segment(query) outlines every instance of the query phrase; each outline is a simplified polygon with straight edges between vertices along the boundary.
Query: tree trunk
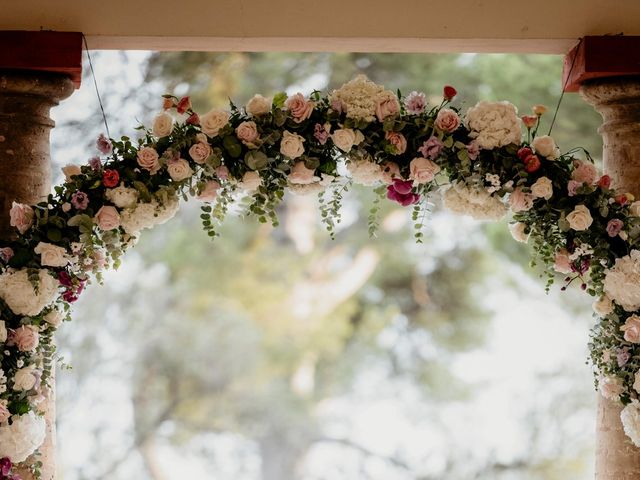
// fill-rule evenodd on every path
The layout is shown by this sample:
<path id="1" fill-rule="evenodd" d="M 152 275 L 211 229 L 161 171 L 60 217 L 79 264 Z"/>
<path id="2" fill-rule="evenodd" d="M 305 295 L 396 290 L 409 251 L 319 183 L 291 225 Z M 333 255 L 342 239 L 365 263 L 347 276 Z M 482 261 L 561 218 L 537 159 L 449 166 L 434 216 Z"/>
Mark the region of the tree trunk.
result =
<path id="1" fill-rule="evenodd" d="M 609 78 L 587 81 L 581 87 L 580 93 L 603 116 L 603 124 L 598 131 L 603 135 L 604 144 L 603 155 L 604 171 L 611 176 L 613 186 L 622 192 L 630 192 L 640 200 L 640 77 L 629 77 Z M 640 480 L 640 449 L 635 447 L 626 436 L 623 431 L 620 419 L 621 405 L 605 399 L 599 395 L 597 423 L 596 468 L 596 480 Z"/>
<path id="2" fill-rule="evenodd" d="M 72 93 L 74 88 L 72 81 L 66 75 L 41 72 L 25 72 L 0 70 L 0 239 L 8 239 L 15 235 L 15 231 L 9 224 L 9 210 L 13 201 L 30 204 L 34 204 L 46 198 L 50 191 L 51 173 L 50 160 L 49 133 L 54 124 L 49 115 L 50 108 Z M 51 376 L 52 389 L 48 398 L 40 407 L 44 411 L 47 424 L 47 438 L 40 450 L 41 455 L 38 459 L 43 463 L 42 472 L 42 480 L 52 480 L 55 476 L 55 405 L 53 385 L 55 377 Z M 32 476 L 27 467 L 19 472 L 24 480 L 31 480 Z"/>
<path id="3" fill-rule="evenodd" d="M 300 479 L 299 468 L 302 459 L 311 445 L 303 440 L 297 444 L 277 433 L 273 433 L 264 437 L 259 440 L 261 459 L 261 480 L 295 480 Z"/>

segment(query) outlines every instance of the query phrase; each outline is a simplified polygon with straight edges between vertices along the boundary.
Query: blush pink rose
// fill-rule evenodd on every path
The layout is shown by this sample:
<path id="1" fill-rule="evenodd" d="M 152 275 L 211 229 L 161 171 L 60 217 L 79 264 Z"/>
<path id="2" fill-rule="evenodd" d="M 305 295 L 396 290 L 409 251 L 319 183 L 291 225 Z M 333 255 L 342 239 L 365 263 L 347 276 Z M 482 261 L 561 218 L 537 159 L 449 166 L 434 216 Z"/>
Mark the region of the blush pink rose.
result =
<path id="1" fill-rule="evenodd" d="M 315 106 L 315 102 L 306 99 L 300 92 L 286 99 L 285 105 L 286 109 L 290 112 L 295 122 L 298 123 L 308 119 L 311 115 Z"/>
<path id="2" fill-rule="evenodd" d="M 401 175 L 399 166 L 394 162 L 386 161 L 381 164 L 382 170 L 382 179 L 384 183 L 388 184 L 392 184 L 395 178 L 401 179 Z"/>
<path id="3" fill-rule="evenodd" d="M 225 180 L 228 179 L 229 173 L 229 171 L 227 167 L 223 165 L 221 165 L 217 167 L 215 172 L 217 177 L 221 180 Z"/>
<path id="4" fill-rule="evenodd" d="M 565 249 L 561 249 L 556 252 L 554 260 L 554 269 L 558 272 L 564 274 L 570 274 L 573 270 L 571 262 L 568 251 Z"/>
<path id="5" fill-rule="evenodd" d="M 586 162 L 576 161 L 574 164 L 574 169 L 572 173 L 572 179 L 580 183 L 585 183 L 589 185 L 595 185 L 599 179 L 599 175 L 597 169 L 593 164 Z"/>
<path id="6" fill-rule="evenodd" d="M 14 345 L 22 352 L 33 351 L 39 346 L 39 334 L 35 327 L 31 326 L 22 326 L 17 329 L 10 331 L 10 335 L 8 341 L 9 345 Z"/>
<path id="7" fill-rule="evenodd" d="M 34 210 L 29 206 L 24 204 L 13 202 L 10 211 L 10 225 L 14 227 L 23 235 L 33 225 L 34 219 Z"/>
<path id="8" fill-rule="evenodd" d="M 194 161 L 198 164 L 203 164 L 212 153 L 211 146 L 207 143 L 199 142 L 192 145 L 189 150 L 189 154 Z"/>
<path id="9" fill-rule="evenodd" d="M 575 180 L 569 180 L 567 187 L 568 195 L 571 196 L 575 196 L 577 193 L 577 189 L 582 186 L 582 183 Z"/>
<path id="10" fill-rule="evenodd" d="M 441 131 L 450 133 L 456 130 L 460 125 L 460 118 L 454 110 L 446 108 L 444 108 L 439 111 L 437 115 L 434 123 L 435 127 Z"/>
<path id="11" fill-rule="evenodd" d="M 398 115 L 400 111 L 400 106 L 397 98 L 393 92 L 385 92 L 378 100 L 376 106 L 376 115 L 379 121 L 382 122 L 386 119 L 390 117 L 394 117 Z"/>
<path id="12" fill-rule="evenodd" d="M 0 424 L 1 424 L 7 421 L 11 416 L 11 414 L 7 407 L 4 403 L 0 403 Z"/>
<path id="13" fill-rule="evenodd" d="M 259 135 L 256 123 L 252 121 L 245 121 L 240 124 L 236 129 L 236 134 L 239 140 L 240 140 L 246 145 L 251 145 L 258 139 Z"/>
<path id="14" fill-rule="evenodd" d="M 149 171 L 150 175 L 154 175 L 160 170 L 159 156 L 156 150 L 150 147 L 144 147 L 138 151 L 137 156 L 137 162 L 139 166 L 145 170 Z"/>
<path id="15" fill-rule="evenodd" d="M 405 136 L 398 132 L 386 132 L 385 138 L 394 148 L 393 155 L 399 155 L 405 153 L 407 146 L 407 142 Z"/>
<path id="16" fill-rule="evenodd" d="M 509 203 L 513 212 L 527 211 L 531 209 L 533 205 L 533 195 L 529 193 L 525 193 L 522 189 L 516 188 L 511 194 L 509 198 Z"/>
<path id="17" fill-rule="evenodd" d="M 608 223 L 606 227 L 606 230 L 609 236 L 613 238 L 617 236 L 621 231 L 624 226 L 624 224 L 622 220 L 618 219 L 611 219 Z"/>
<path id="18" fill-rule="evenodd" d="M 640 317 L 636 315 L 632 315 L 626 319 L 625 324 L 619 329 L 624 332 L 624 339 L 631 343 L 640 343 Z"/>
<path id="19" fill-rule="evenodd" d="M 221 187 L 218 181 L 213 180 L 209 180 L 205 185 L 204 189 L 202 191 L 198 196 L 198 200 L 206 202 L 213 202 L 217 197 L 218 191 Z"/>
<path id="20" fill-rule="evenodd" d="M 304 161 L 299 161 L 294 164 L 291 170 L 291 172 L 288 176 L 288 181 L 293 184 L 306 185 L 314 183 L 320 181 L 320 177 L 314 175 L 315 171 L 306 167 Z"/>
<path id="21" fill-rule="evenodd" d="M 414 185 L 422 184 L 430 182 L 434 180 L 436 174 L 440 172 L 440 168 L 437 164 L 430 160 L 422 157 L 416 157 L 410 163 L 410 179 L 413 180 Z"/>
<path id="22" fill-rule="evenodd" d="M 112 230 L 120 226 L 120 216 L 116 208 L 112 206 L 104 206 L 99 209 L 94 218 L 98 226 L 101 230 L 106 231 Z"/>

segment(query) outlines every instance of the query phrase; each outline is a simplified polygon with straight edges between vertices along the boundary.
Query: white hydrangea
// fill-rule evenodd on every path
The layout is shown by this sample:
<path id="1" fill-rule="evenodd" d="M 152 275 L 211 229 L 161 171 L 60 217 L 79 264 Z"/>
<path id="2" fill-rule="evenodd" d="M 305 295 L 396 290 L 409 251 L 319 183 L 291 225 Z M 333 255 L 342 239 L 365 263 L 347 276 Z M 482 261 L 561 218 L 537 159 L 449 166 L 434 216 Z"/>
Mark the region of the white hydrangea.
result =
<path id="1" fill-rule="evenodd" d="M 470 130 L 469 136 L 474 139 L 481 149 L 485 149 L 490 150 L 499 147 L 514 143 L 520 143 L 522 135 L 520 121 L 517 115 L 517 110 L 514 105 L 506 101 L 496 102 L 481 101 L 467 111 L 465 116 L 464 123 L 466 127 Z"/>
<path id="2" fill-rule="evenodd" d="M 28 269 L 22 269 L 20 270 L 6 270 L 0 277 L 0 296 L 15 314 L 33 316 L 38 315 L 45 307 L 53 302 L 58 297 L 58 292 L 59 282 L 49 274 L 49 270 L 41 269 L 38 272 L 38 291 L 36 292 L 29 278 Z"/>
<path id="3" fill-rule="evenodd" d="M 629 255 L 616 259 L 614 266 L 606 272 L 604 283 L 604 291 L 614 302 L 622 306 L 625 311 L 632 312 L 640 309 L 640 250 L 632 250 Z"/>
<path id="4" fill-rule="evenodd" d="M 480 220 L 497 220 L 503 217 L 507 212 L 507 208 L 500 198 L 494 196 L 485 189 L 480 187 L 471 187 L 462 182 L 455 182 L 445 191 L 443 199 L 445 207 L 455 213 L 467 215 Z"/>
<path id="5" fill-rule="evenodd" d="M 634 399 L 631 403 L 624 407 L 620 416 L 625 434 L 631 439 L 635 446 L 640 447 L 640 402 Z"/>
<path id="6" fill-rule="evenodd" d="M 43 417 L 35 415 L 32 411 L 27 414 L 12 417 L 12 424 L 7 423 L 0 427 L 0 458 L 8 457 L 13 463 L 23 462 L 43 444 L 46 434 L 46 423 Z"/>
<path id="7" fill-rule="evenodd" d="M 372 121 L 376 118 L 375 114 L 378 97 L 384 93 L 384 87 L 378 85 L 371 81 L 364 75 L 360 75 L 355 78 L 330 94 L 329 99 L 331 103 L 339 102 L 346 113 L 346 117 L 358 120 Z"/>
<path id="8" fill-rule="evenodd" d="M 355 183 L 368 186 L 373 185 L 383 180 L 383 175 L 384 173 L 382 167 L 378 164 L 367 159 L 353 159 L 347 163 L 347 168 L 351 175 Z"/>
<path id="9" fill-rule="evenodd" d="M 125 209 L 121 214 L 121 225 L 128 234 L 136 236 L 144 229 L 149 229 L 157 225 L 165 223 L 175 215 L 179 207 L 179 203 L 177 198 L 172 198 L 160 205 L 156 200 L 148 203 L 139 203 L 132 208 Z"/>
<path id="10" fill-rule="evenodd" d="M 123 184 L 115 188 L 107 189 L 105 194 L 106 198 L 119 208 L 131 208 L 135 206 L 138 200 L 138 193 L 137 189 L 125 187 Z"/>
<path id="11" fill-rule="evenodd" d="M 309 184 L 300 184 L 288 182 L 288 188 L 291 193 L 298 196 L 303 196 L 321 193 L 335 180 L 334 176 L 322 173 L 320 180 Z"/>

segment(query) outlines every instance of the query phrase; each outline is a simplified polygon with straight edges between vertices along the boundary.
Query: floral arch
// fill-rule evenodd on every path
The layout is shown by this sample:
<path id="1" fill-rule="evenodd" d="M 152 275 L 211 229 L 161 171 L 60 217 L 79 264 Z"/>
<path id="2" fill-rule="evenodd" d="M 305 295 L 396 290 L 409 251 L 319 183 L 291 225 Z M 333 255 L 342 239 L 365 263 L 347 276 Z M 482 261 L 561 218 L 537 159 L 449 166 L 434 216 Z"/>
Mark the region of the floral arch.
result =
<path id="1" fill-rule="evenodd" d="M 447 85 L 440 105 L 429 107 L 424 93 L 396 94 L 360 76 L 327 95 L 314 92 L 311 96 L 278 94 L 271 100 L 256 94 L 245 106 L 196 114 L 188 99 L 164 95 L 163 109 L 150 130 L 140 126 L 142 138 L 136 141 L 124 136 L 119 142 L 101 136 L 96 145 L 103 157 L 94 157 L 84 166 L 64 167 L 66 179 L 44 202 L 32 206 L 14 203 L 10 215 L 18 237 L 0 246 L 0 479 L 13 479 L 12 464 L 24 462 L 44 441 L 46 424 L 39 411 L 57 358 L 52 336 L 62 322 L 70 319 L 70 308 L 92 277 L 100 281 L 102 269 L 118 267 L 123 251 L 134 245 L 142 231 L 169 220 L 178 210 L 180 199 L 196 198 L 201 202 L 203 229 L 213 238 L 231 205 L 244 195 L 250 198 L 248 214 L 277 225 L 276 208 L 287 190 L 295 194 L 317 194 L 322 218 L 331 236 L 339 220 L 342 194 L 353 182 L 374 187 L 378 195 L 412 208 L 419 243 L 429 195 L 441 193 L 448 209 L 480 219 L 495 220 L 511 214 L 511 233 L 517 241 L 533 243 L 536 259 L 546 267 L 549 289 L 559 271 L 564 277 L 564 287 L 575 281 L 596 300 L 593 308 L 598 319 L 592 333 L 591 358 L 597 386 L 603 396 L 623 402 L 622 421 L 627 435 L 640 447 L 640 251 L 634 248 L 640 237 L 640 203 L 629 193 L 615 191 L 608 176 L 599 174 L 589 157 L 577 159 L 578 148 L 562 154 L 551 136 L 537 134 L 544 106 L 534 106 L 532 115 L 518 116 L 515 106 L 507 102 L 480 102 L 463 114 L 452 103 L 457 91 Z M 372 234 L 377 224 L 373 207 L 369 223 Z"/>

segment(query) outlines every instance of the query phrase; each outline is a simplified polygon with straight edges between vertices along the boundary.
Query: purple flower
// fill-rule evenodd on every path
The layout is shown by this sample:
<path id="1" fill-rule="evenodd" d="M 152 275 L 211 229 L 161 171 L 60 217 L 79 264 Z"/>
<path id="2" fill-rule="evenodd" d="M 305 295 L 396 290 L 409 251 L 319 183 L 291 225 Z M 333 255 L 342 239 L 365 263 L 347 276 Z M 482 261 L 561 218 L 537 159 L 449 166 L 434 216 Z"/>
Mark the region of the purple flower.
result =
<path id="1" fill-rule="evenodd" d="M 473 161 L 474 160 L 476 160 L 481 150 L 479 144 L 474 140 L 473 139 L 466 147 L 469 159 Z"/>
<path id="2" fill-rule="evenodd" d="M 71 201 L 72 205 L 78 210 L 84 210 L 88 207 L 89 203 L 89 199 L 86 193 L 79 191 L 73 194 Z"/>
<path id="3" fill-rule="evenodd" d="M 330 135 L 323 125 L 316 123 L 314 129 L 314 136 L 322 146 L 325 144 Z"/>
<path id="4" fill-rule="evenodd" d="M 405 106 L 407 110 L 410 114 L 418 115 L 424 112 L 426 105 L 426 97 L 424 93 L 415 91 L 412 91 L 405 100 Z"/>
<path id="5" fill-rule="evenodd" d="M 622 220 L 618 219 L 613 219 L 608 222 L 606 229 L 607 232 L 610 237 L 616 237 L 621 231 L 624 226 L 624 224 Z"/>
<path id="6" fill-rule="evenodd" d="M 391 200 L 395 201 L 403 206 L 406 206 L 417 203 L 420 199 L 420 195 L 413 192 L 413 182 L 409 180 L 393 179 L 393 183 L 387 187 L 387 198 Z"/>
<path id="7" fill-rule="evenodd" d="M 0 260 L 1 260 L 5 263 L 9 262 L 12 257 L 14 256 L 14 252 L 12 248 L 8 247 L 2 247 L 4 248 L 0 248 Z"/>
<path id="8" fill-rule="evenodd" d="M 8 476 L 10 474 L 12 466 L 12 462 L 9 458 L 5 457 L 5 458 L 0 459 L 0 474 L 4 476 Z"/>
<path id="9" fill-rule="evenodd" d="M 107 154 L 111 153 L 112 149 L 112 145 L 109 139 L 102 134 L 101 133 L 97 140 L 96 144 L 97 148 L 101 153 L 106 155 Z"/>
<path id="10" fill-rule="evenodd" d="M 97 172 L 101 171 L 102 167 L 102 163 L 99 157 L 92 157 L 88 162 L 88 163 L 92 170 Z"/>
<path id="11" fill-rule="evenodd" d="M 441 140 L 433 136 L 426 140 L 423 144 L 418 150 L 422 155 L 424 157 L 433 160 L 437 159 L 442 150 L 444 146 Z"/>
<path id="12" fill-rule="evenodd" d="M 629 349 L 628 347 L 624 347 L 620 349 L 619 348 L 616 354 L 617 362 L 619 367 L 622 367 L 627 364 L 631 357 L 631 354 L 629 353 Z"/>

